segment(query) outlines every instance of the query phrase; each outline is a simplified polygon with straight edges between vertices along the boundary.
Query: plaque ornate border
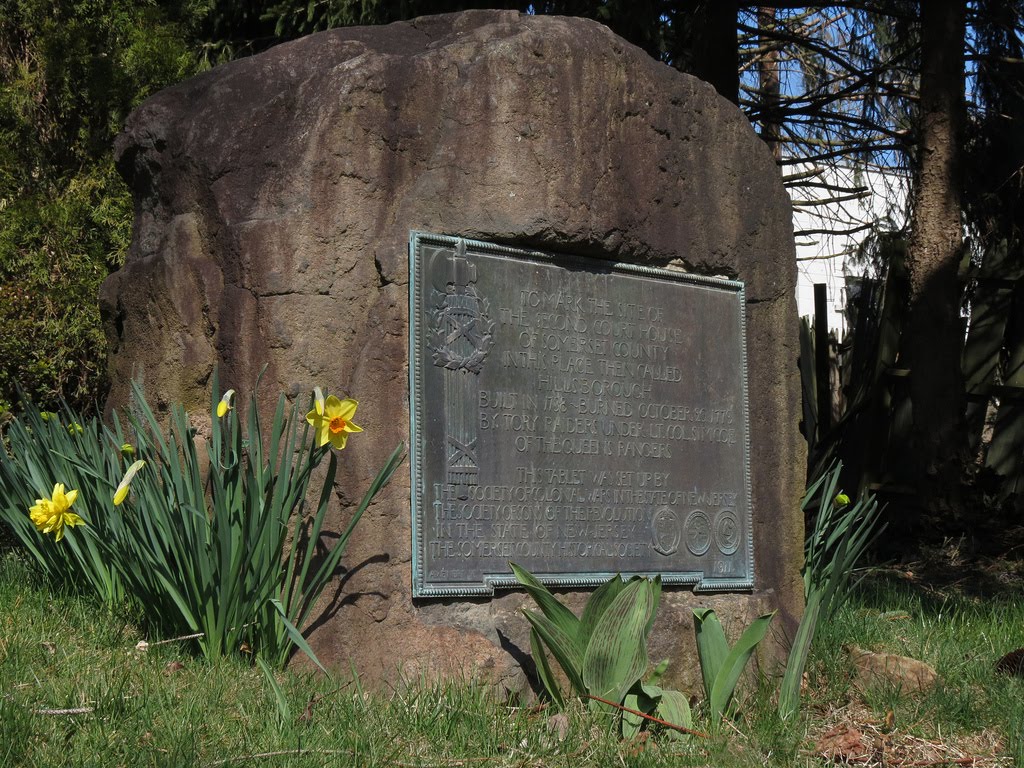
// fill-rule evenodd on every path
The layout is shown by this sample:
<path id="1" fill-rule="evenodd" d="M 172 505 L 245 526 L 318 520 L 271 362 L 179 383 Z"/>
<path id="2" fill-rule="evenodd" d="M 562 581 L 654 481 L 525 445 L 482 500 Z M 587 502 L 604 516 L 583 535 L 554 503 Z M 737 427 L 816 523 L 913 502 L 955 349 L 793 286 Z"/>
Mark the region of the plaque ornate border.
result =
<path id="1" fill-rule="evenodd" d="M 512 575 L 496 574 L 486 576 L 480 584 L 427 583 L 424 569 L 425 553 L 423 483 L 422 466 L 424 447 L 421 443 L 420 426 L 423 422 L 422 377 L 417 351 L 424 334 L 437 338 L 437 330 L 420 328 L 419 319 L 423 310 L 418 288 L 422 280 L 419 250 L 421 244 L 454 248 L 459 255 L 471 251 L 546 262 L 555 265 L 564 263 L 593 266 L 595 259 L 566 254 L 523 249 L 454 236 L 435 234 L 411 230 L 409 241 L 409 364 L 412 563 L 413 598 L 476 596 L 492 596 L 495 589 L 518 587 L 518 583 Z M 656 277 L 685 283 L 729 289 L 737 293 L 739 317 L 742 420 L 745 426 L 743 437 L 743 481 L 748 504 L 745 547 L 747 552 L 746 577 L 717 577 L 702 572 L 662 574 L 662 584 L 691 586 L 695 592 L 721 592 L 750 591 L 754 585 L 753 499 L 750 469 L 749 394 L 744 283 L 738 281 L 608 260 L 600 262 L 602 269 L 628 274 Z M 544 584 L 558 588 L 586 588 L 601 585 L 616 574 L 603 572 L 533 574 Z M 475 348 L 461 363 L 462 367 L 475 367 L 486 353 L 489 340 L 476 338 Z M 449 353 L 437 349 L 434 345 L 434 364 L 451 365 Z"/>

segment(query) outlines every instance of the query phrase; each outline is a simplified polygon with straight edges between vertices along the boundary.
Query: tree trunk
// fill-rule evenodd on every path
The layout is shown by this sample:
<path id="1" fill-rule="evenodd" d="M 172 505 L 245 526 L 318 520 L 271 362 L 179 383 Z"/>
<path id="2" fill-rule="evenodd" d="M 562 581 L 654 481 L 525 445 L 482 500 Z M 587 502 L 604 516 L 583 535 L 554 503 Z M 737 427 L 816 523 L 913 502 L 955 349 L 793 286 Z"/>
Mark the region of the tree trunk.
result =
<path id="1" fill-rule="evenodd" d="M 721 0 L 717 2 L 699 3 L 696 18 L 699 32 L 694 39 L 694 68 L 692 74 L 712 84 L 721 95 L 737 105 L 739 98 L 739 53 L 736 30 L 737 16 L 737 4 L 729 0 Z"/>
<path id="2" fill-rule="evenodd" d="M 777 161 L 782 158 L 781 129 L 781 113 L 779 107 L 781 91 L 780 66 L 780 54 L 772 33 L 777 29 L 776 9 L 769 7 L 759 7 L 757 13 L 758 26 L 761 31 L 759 45 L 761 49 L 758 64 L 759 86 L 759 96 L 761 103 L 760 135 L 770 148 Z"/>
<path id="3" fill-rule="evenodd" d="M 665 53 L 668 62 L 675 68 L 704 80 L 714 86 L 718 93 L 735 104 L 739 103 L 739 50 L 737 38 L 737 18 L 738 8 L 736 0 L 680 0 L 665 4 L 662 16 Z"/>
<path id="4" fill-rule="evenodd" d="M 964 111 L 964 74 L 965 4 L 962 0 L 933 0 L 921 3 L 922 49 L 916 195 L 911 222 L 911 237 L 907 263 L 910 282 L 909 320 L 901 341 L 900 367 L 909 369 L 909 394 L 913 413 L 907 471 L 919 501 L 930 511 L 946 514 L 957 505 L 964 450 L 964 389 L 960 361 L 964 332 L 960 315 L 961 291 L 957 275 L 962 249 L 960 182 L 961 127 Z"/>

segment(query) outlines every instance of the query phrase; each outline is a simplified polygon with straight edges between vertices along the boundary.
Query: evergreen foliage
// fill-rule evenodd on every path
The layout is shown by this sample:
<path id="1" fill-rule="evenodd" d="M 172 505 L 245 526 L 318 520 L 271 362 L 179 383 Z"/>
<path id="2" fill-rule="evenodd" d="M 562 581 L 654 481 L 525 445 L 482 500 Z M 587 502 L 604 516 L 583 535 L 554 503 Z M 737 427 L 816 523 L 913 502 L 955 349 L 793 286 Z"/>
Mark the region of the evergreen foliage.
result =
<path id="1" fill-rule="evenodd" d="M 182 25 L 154 3 L 135 0 L 0 0 L 0 361 L 0 411 L 12 407 L 18 385 L 42 407 L 56 408 L 62 396 L 85 410 L 93 407 L 103 392 L 105 351 L 96 296 L 103 278 L 123 262 L 131 234 L 131 197 L 113 166 L 112 141 L 131 109 L 152 93 L 193 73 L 198 65 Z"/>

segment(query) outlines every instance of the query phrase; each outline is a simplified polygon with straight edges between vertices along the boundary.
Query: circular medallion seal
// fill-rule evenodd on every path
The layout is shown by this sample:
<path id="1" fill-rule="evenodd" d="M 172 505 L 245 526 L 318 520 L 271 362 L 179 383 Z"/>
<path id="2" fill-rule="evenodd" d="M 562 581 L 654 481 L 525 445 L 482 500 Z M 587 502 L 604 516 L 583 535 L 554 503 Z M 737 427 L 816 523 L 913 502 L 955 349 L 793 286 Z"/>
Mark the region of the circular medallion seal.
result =
<path id="1" fill-rule="evenodd" d="M 722 553 L 727 555 L 735 553 L 740 545 L 740 528 L 734 510 L 728 509 L 723 509 L 716 515 L 714 523 L 714 534 L 717 547 Z"/>
<path id="2" fill-rule="evenodd" d="M 660 554 L 667 556 L 677 551 L 681 538 L 681 534 L 678 517 L 674 511 L 666 506 L 655 512 L 650 523 L 653 537 L 653 549 Z"/>
<path id="3" fill-rule="evenodd" d="M 688 550 L 695 555 L 702 555 L 707 552 L 710 547 L 712 537 L 711 528 L 711 522 L 707 515 L 702 510 L 694 510 L 687 516 L 684 526 L 686 545 Z"/>

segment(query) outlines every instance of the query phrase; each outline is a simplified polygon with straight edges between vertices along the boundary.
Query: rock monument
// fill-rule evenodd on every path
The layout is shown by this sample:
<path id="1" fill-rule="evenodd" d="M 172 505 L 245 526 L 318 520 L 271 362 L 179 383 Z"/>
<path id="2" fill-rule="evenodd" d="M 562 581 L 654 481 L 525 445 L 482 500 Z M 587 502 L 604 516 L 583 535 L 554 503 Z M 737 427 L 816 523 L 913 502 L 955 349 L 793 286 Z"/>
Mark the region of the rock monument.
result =
<path id="1" fill-rule="evenodd" d="M 573 256 L 572 270 L 583 279 L 613 262 L 741 283 L 746 345 L 746 454 L 752 572 L 742 589 L 702 592 L 685 585 L 666 587 L 652 639 L 651 658 L 671 658 L 673 683 L 693 688 L 698 678 L 690 607 L 714 606 L 733 637 L 756 615 L 778 608 L 774 637 L 780 646 L 802 610 L 802 520 L 798 507 L 805 465 L 799 423 L 794 250 L 789 203 L 772 157 L 740 112 L 706 84 L 661 64 L 592 21 L 477 10 L 383 26 L 323 32 L 221 67 L 157 94 L 134 112 L 117 144 L 118 166 L 135 193 L 134 241 L 124 267 L 107 280 L 100 295 L 110 346 L 111 408 L 126 403 L 131 379 L 140 380 L 152 404 L 183 402 L 192 412 L 205 413 L 212 369 L 243 398 L 265 366 L 260 392 L 270 399 L 282 391 L 305 404 L 314 385 L 358 398 L 361 427 L 342 455 L 335 524 L 340 527 L 393 446 L 410 438 L 410 232 L 425 232 L 504 247 Z M 402 471 L 363 517 L 344 560 L 345 569 L 308 633 L 319 657 L 346 670 L 350 662 L 370 682 L 422 675 L 474 674 L 519 691 L 529 668 L 528 626 L 517 610 L 529 602 L 521 591 L 445 596 L 444 590 L 414 592 L 410 475 Z M 722 331 L 714 315 L 696 319 L 689 332 L 712 341 Z M 664 541 L 634 543 L 667 553 L 680 547 L 670 529 Z M 579 608 L 588 589 L 567 589 L 565 598 Z M 568 481 L 534 472 L 527 477 L 535 485 Z M 584 365 L 611 365 L 595 347 Z M 661 377 L 664 397 L 673 398 L 669 373 Z M 621 368 L 623 382 L 639 373 Z M 661 410 L 668 420 L 682 411 Z"/>

